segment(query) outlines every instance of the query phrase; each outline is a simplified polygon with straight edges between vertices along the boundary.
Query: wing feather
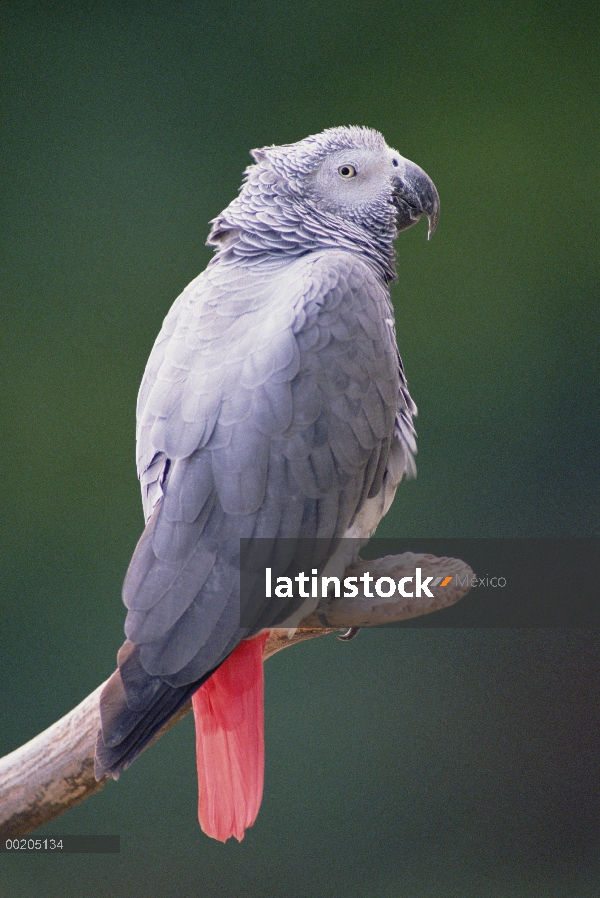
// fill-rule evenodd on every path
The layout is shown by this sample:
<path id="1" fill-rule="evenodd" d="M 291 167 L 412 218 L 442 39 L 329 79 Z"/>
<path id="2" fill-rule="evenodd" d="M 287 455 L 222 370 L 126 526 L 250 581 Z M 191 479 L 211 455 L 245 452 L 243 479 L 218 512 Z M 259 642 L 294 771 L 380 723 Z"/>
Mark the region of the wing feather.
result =
<path id="1" fill-rule="evenodd" d="M 365 261 L 349 252 L 328 250 L 264 269 L 254 261 L 242 267 L 217 260 L 183 292 L 168 315 L 151 354 L 138 398 L 137 458 L 148 525 L 134 553 L 124 586 L 124 599 L 129 610 L 125 632 L 136 648 L 127 655 L 123 680 L 112 691 L 124 690 L 128 707 L 107 715 L 105 746 L 116 745 L 111 729 L 126 736 L 119 763 L 124 766 L 151 730 L 140 711 L 141 693 L 166 708 L 171 700 L 163 696 L 165 683 L 177 690 L 173 703 L 216 667 L 250 630 L 240 626 L 239 587 L 239 539 L 251 536 L 274 540 L 265 546 L 287 564 L 296 564 L 295 541 L 321 539 L 325 559 L 342 535 L 370 530 L 386 508 L 402 475 L 411 470 L 414 441 L 411 419 L 413 408 L 395 342 L 392 311 L 387 288 Z M 257 627 L 286 617 L 285 602 L 261 607 Z M 148 715 L 162 721 L 160 707 Z"/>

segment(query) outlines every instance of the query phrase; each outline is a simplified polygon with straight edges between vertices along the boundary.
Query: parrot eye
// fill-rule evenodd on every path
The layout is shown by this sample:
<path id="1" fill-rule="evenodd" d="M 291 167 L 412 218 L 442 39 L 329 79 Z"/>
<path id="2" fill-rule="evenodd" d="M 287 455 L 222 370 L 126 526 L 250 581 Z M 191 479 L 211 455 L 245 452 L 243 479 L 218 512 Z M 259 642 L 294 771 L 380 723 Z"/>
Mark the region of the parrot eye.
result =
<path id="1" fill-rule="evenodd" d="M 348 179 L 353 177 L 356 175 L 356 171 L 355 167 L 349 164 L 345 164 L 340 166 L 338 170 L 339 175 L 344 179 Z"/>
<path id="2" fill-rule="evenodd" d="M 398 167 L 399 163 L 397 159 L 395 157 L 393 160 L 393 166 Z"/>

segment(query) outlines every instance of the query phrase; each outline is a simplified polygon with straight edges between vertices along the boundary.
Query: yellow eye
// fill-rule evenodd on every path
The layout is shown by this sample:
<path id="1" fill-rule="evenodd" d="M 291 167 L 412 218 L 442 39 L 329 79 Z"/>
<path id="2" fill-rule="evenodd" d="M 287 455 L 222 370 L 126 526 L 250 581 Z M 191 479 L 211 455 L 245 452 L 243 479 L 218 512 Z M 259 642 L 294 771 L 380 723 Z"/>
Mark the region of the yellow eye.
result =
<path id="1" fill-rule="evenodd" d="M 356 175 L 356 171 L 355 167 L 349 164 L 345 164 L 340 166 L 338 170 L 339 175 L 344 179 L 348 179 L 353 177 Z"/>

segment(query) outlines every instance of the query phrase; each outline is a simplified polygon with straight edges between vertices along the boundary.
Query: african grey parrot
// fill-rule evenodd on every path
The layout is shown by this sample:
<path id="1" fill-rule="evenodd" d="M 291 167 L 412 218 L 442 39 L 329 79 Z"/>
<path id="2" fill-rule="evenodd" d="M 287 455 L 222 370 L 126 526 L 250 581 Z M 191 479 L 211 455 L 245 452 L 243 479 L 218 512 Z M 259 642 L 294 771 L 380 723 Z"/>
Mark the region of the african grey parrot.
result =
<path id="1" fill-rule="evenodd" d="M 335 559 L 340 537 L 369 538 L 389 507 L 400 479 L 414 470 L 413 406 L 397 347 L 389 284 L 395 277 L 394 239 L 425 213 L 432 235 L 440 212 L 436 188 L 424 171 L 387 146 L 381 134 L 368 128 L 336 127 L 292 144 L 254 150 L 238 197 L 213 221 L 208 242 L 216 251 L 206 270 L 185 289 L 169 311 L 149 359 L 140 390 L 137 409 L 137 459 L 146 524 L 126 574 L 123 595 L 128 611 L 118 668 L 103 689 L 95 774 L 118 776 L 191 695 L 195 712 L 202 829 L 217 838 L 241 837 L 255 819 L 262 795 L 263 757 L 262 654 L 265 626 L 293 626 L 316 606 L 317 599 L 287 609 L 262 607 L 260 619 L 240 622 L 240 539 L 250 537 L 323 538 Z"/>

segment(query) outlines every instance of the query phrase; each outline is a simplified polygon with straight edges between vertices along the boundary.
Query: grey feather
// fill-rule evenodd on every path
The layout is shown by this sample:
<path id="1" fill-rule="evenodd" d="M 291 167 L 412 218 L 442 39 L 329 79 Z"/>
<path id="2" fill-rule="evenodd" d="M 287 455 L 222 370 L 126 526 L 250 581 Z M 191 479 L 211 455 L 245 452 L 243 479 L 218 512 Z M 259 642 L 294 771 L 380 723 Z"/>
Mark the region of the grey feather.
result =
<path id="1" fill-rule="evenodd" d="M 239 567 L 240 538 L 261 537 L 265 564 L 271 557 L 286 568 L 298 563 L 297 540 L 320 538 L 324 562 L 344 535 L 370 535 L 402 476 L 414 472 L 414 413 L 396 343 L 389 285 L 395 274 L 393 242 L 411 207 L 411 222 L 419 217 L 409 186 L 412 164 L 387 147 L 381 135 L 368 129 L 338 128 L 291 145 L 255 151 L 240 194 L 214 222 L 208 242 L 217 249 L 209 267 L 185 289 L 168 314 L 150 356 L 137 402 L 137 460 L 147 525 L 134 554 L 124 584 L 127 642 L 119 657 L 119 667 L 101 698 L 102 730 L 97 749 L 97 770 L 119 774 L 168 718 L 245 637 L 291 613 L 281 600 L 266 601 L 257 612 L 254 629 L 240 624 Z M 341 159 L 363 171 L 362 184 L 346 186 L 337 174 Z M 437 221 L 435 197 L 428 185 L 421 211 Z"/>

